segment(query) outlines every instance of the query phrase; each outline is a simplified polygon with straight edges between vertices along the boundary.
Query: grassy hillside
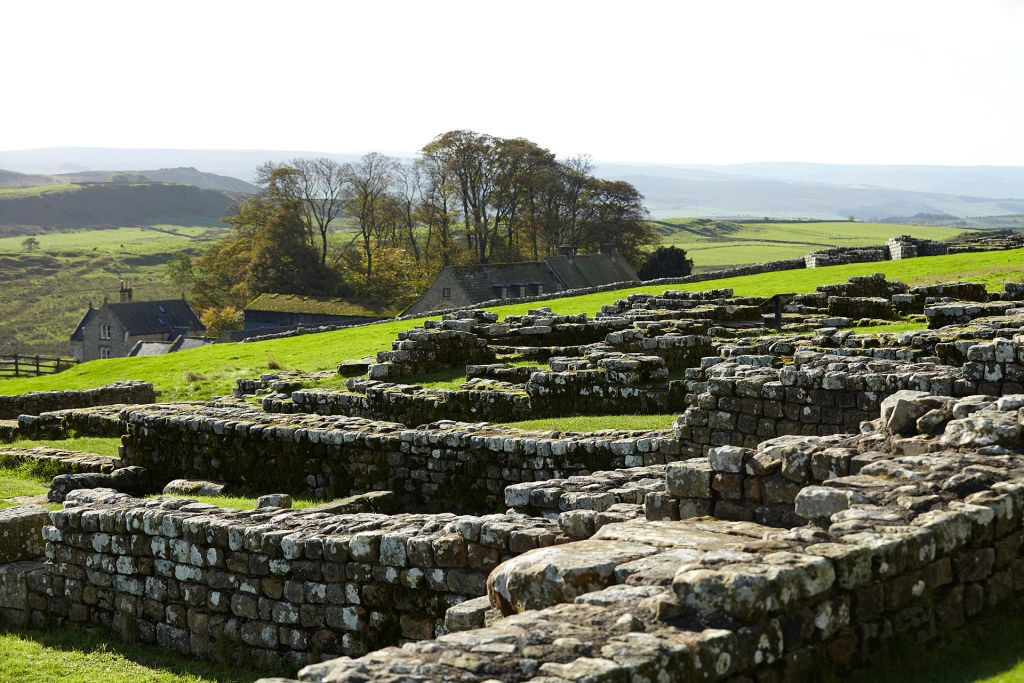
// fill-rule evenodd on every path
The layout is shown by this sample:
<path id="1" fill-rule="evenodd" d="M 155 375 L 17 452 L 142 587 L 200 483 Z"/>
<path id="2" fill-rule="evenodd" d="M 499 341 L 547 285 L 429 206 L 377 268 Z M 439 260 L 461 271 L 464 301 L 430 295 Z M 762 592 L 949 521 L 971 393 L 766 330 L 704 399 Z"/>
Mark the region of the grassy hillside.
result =
<path id="1" fill-rule="evenodd" d="M 915 237 L 940 240 L 950 238 L 969 230 L 959 228 L 854 222 L 780 223 L 740 223 L 707 219 L 677 218 L 658 222 L 656 228 L 662 236 L 662 243 L 685 248 L 699 271 L 733 265 L 796 258 L 823 248 L 879 245 L 892 237 L 907 234 Z"/>
<path id="2" fill-rule="evenodd" d="M 92 228 L 164 224 L 187 225 L 219 225 L 221 219 L 237 201 L 238 196 L 221 191 L 205 190 L 186 185 L 151 183 L 123 184 L 101 184 L 44 186 L 0 189 L 0 234 L 37 233 Z"/>
<path id="3" fill-rule="evenodd" d="M 361 357 L 389 347 L 399 331 L 407 329 L 423 321 L 419 320 L 391 322 L 330 332 L 251 343 L 219 344 L 165 356 L 91 361 L 57 375 L 0 381 L 0 393 L 21 393 L 30 391 L 95 387 L 117 380 L 136 379 L 152 381 L 162 393 L 161 400 L 193 400 L 231 392 L 235 378 L 256 375 L 267 371 L 271 364 L 289 369 L 310 370 L 333 368 L 339 360 Z M 669 288 L 694 290 L 732 286 L 737 295 L 767 295 L 779 292 L 809 292 L 821 284 L 841 282 L 851 276 L 880 272 L 912 284 L 964 279 L 983 282 L 992 289 L 1000 289 L 1004 280 L 1024 280 L 1024 250 L 920 258 L 901 261 L 845 265 L 811 270 L 805 269 L 727 279 Z M 656 293 L 670 287 L 649 286 L 639 288 L 557 299 L 541 304 L 519 304 L 493 309 L 503 315 L 521 313 L 540 305 L 548 305 L 557 313 L 592 312 L 632 291 Z"/>
<path id="4" fill-rule="evenodd" d="M 99 306 L 105 296 L 116 297 L 119 279 L 131 279 L 137 299 L 177 298 L 182 293 L 165 278 L 165 266 L 171 256 L 180 251 L 196 253 L 206 245 L 225 234 L 227 228 L 189 227 L 158 225 L 145 228 L 128 228 L 44 234 L 37 237 L 41 249 L 30 253 L 24 251 L 21 244 L 25 236 L 0 237 L 0 353 L 18 352 L 65 356 L 69 353 L 68 338 L 90 301 Z"/>

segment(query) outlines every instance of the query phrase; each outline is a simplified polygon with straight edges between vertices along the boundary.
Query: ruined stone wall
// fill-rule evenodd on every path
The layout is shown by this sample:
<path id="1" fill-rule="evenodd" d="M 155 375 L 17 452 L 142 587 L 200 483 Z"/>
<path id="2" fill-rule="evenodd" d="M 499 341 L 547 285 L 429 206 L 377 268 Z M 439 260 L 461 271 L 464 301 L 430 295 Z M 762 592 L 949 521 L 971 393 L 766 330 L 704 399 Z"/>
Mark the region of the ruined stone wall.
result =
<path id="1" fill-rule="evenodd" d="M 458 517 L 454 515 L 335 515 L 270 508 L 246 512 L 225 510 L 183 499 L 140 500 L 123 497 L 106 505 L 74 505 L 51 514 L 52 525 L 44 528 L 47 561 L 44 570 L 29 576 L 30 600 L 37 626 L 50 620 L 111 627 L 126 640 L 155 643 L 168 650 L 192 657 L 286 665 L 294 668 L 326 656 L 359 655 L 372 649 L 409 640 L 428 639 L 444 632 L 443 620 L 446 609 L 464 600 L 484 595 L 486 574 L 503 561 L 524 551 L 566 541 L 552 521 L 501 515 Z"/>
<path id="2" fill-rule="evenodd" d="M 803 350 L 794 356 L 794 363 L 781 368 L 754 367 L 731 362 L 712 365 L 703 374 L 691 371 L 690 393 L 693 397 L 688 408 L 677 421 L 676 433 L 680 442 L 690 444 L 690 454 L 701 454 L 713 446 L 731 445 L 752 448 L 763 440 L 786 435 L 827 435 L 855 431 L 859 423 L 877 416 L 883 398 L 901 389 L 916 389 L 944 395 L 966 395 L 977 392 L 977 384 L 966 380 L 961 369 L 931 363 L 909 364 L 866 358 L 830 355 Z"/>
<path id="3" fill-rule="evenodd" d="M 20 437 L 34 439 L 66 439 L 72 432 L 78 436 L 105 437 L 117 437 L 124 433 L 124 425 L 120 418 L 120 413 L 127 405 L 122 403 L 84 408 L 75 408 L 41 413 L 37 415 L 21 415 L 18 419 L 18 433 Z"/>
<path id="4" fill-rule="evenodd" d="M 127 434 L 124 438 L 124 464 L 145 467 L 158 483 L 180 478 L 211 480 L 257 489 L 310 494 L 320 498 L 335 497 L 371 490 L 394 490 L 403 509 L 443 509 L 488 512 L 503 509 L 503 490 L 509 484 L 562 477 L 621 467 L 662 464 L 678 457 L 679 443 L 668 434 L 654 438 L 642 432 L 615 432 L 573 436 L 449 422 L 413 430 L 399 424 L 367 421 L 359 418 L 269 414 L 245 408 L 162 404 L 126 410 Z"/>
<path id="5" fill-rule="evenodd" d="M 572 681 L 593 677 L 677 681 L 708 680 L 815 680 L 826 666 L 840 674 L 872 661 L 888 644 L 933 641 L 940 633 L 963 626 L 986 609 L 999 609 L 1024 594 L 1024 411 L 1024 395 L 978 402 L 970 414 L 941 421 L 918 456 L 886 453 L 894 439 L 906 438 L 899 422 L 930 408 L 935 401 L 958 405 L 968 399 L 928 396 L 905 399 L 903 409 L 888 411 L 868 432 L 823 443 L 819 438 L 792 439 L 779 467 L 808 468 L 806 483 L 796 494 L 793 509 L 806 525 L 784 530 L 747 522 L 702 518 L 606 524 L 588 539 L 525 553 L 497 566 L 488 579 L 489 604 L 506 616 L 438 640 L 310 666 L 298 674 L 302 681 L 525 680 L 544 675 Z M 857 474 L 829 473 L 830 478 L 814 484 L 815 453 L 842 448 L 852 464 L 859 457 Z M 758 455 L 737 450 L 716 453 L 720 474 Z"/>
<path id="6" fill-rule="evenodd" d="M 114 382 L 94 389 L 36 392 L 14 395 L 0 395 L 0 419 L 14 419 L 21 415 L 37 415 L 41 413 L 65 409 L 114 404 L 142 404 L 155 402 L 156 397 L 153 385 L 147 382 L 134 381 Z"/>

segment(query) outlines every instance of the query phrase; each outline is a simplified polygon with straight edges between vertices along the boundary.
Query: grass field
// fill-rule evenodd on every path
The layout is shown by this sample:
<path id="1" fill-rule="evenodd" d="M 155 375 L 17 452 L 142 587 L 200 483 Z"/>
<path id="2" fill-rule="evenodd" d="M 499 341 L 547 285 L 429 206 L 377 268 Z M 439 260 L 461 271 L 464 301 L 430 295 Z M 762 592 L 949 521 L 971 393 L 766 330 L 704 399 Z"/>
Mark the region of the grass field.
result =
<path id="1" fill-rule="evenodd" d="M 286 369 L 320 370 L 334 367 L 340 360 L 365 356 L 390 347 L 398 332 L 417 325 L 423 319 L 383 323 L 331 332 L 250 343 L 218 344 L 165 356 L 91 361 L 56 375 L 0 380 L 0 394 L 21 393 L 29 391 L 96 387 L 116 380 L 135 379 L 152 381 L 162 393 L 161 400 L 194 400 L 229 393 L 236 378 L 256 376 L 267 371 L 270 360 Z M 557 299 L 541 303 L 517 304 L 493 309 L 503 315 L 524 313 L 529 309 L 544 305 L 559 313 L 593 312 L 632 291 L 656 293 L 669 288 L 695 291 L 709 288 L 732 287 L 737 295 L 766 295 L 779 292 L 810 292 L 818 285 L 845 281 L 850 276 L 882 272 L 911 284 L 967 279 L 983 282 L 991 289 L 1001 289 L 1003 281 L 1024 279 L 1024 250 L 953 255 L 777 272 L 680 286 L 652 286 Z"/>
<path id="2" fill-rule="evenodd" d="M 681 219 L 664 220 L 656 226 L 662 237 L 662 243 L 686 249 L 698 270 L 734 265 L 797 258 L 824 248 L 880 245 L 892 237 L 907 234 L 915 237 L 940 240 L 951 238 L 968 230 L 961 228 L 915 226 L 853 222 L 763 223 L 737 223 L 704 219 Z"/>

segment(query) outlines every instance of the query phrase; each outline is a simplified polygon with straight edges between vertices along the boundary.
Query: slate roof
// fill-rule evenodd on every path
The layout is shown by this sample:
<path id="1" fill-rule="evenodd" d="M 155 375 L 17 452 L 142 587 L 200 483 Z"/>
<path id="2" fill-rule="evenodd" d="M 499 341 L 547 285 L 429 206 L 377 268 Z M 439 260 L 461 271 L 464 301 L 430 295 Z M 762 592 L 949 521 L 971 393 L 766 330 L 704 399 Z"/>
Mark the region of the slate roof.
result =
<path id="1" fill-rule="evenodd" d="M 109 303 L 105 306 L 115 315 L 127 332 L 132 335 L 167 333 L 177 332 L 182 333 L 192 330 L 203 330 L 203 325 L 184 299 L 146 301 L 119 303 Z"/>
<path id="2" fill-rule="evenodd" d="M 356 316 L 377 318 L 397 315 L 400 311 L 361 301 L 339 298 L 263 293 L 245 307 L 245 311 L 258 311 L 304 314 L 346 316 Z"/>
<path id="3" fill-rule="evenodd" d="M 583 254 L 574 256 L 571 261 L 562 255 L 545 257 L 545 262 L 555 273 L 566 289 L 573 289 L 598 286 L 623 281 L 640 280 L 634 268 L 620 255 L 610 258 L 603 254 Z"/>
<path id="4" fill-rule="evenodd" d="M 84 341 L 84 328 L 96 313 L 96 310 L 91 305 L 85 313 L 71 336 L 71 341 Z"/>
<path id="5" fill-rule="evenodd" d="M 500 297 L 493 291 L 492 286 L 542 284 L 545 293 L 565 289 L 545 263 L 540 261 L 503 264 L 486 264 L 450 267 L 450 272 L 466 293 L 469 298 L 475 301 L 482 301 Z"/>

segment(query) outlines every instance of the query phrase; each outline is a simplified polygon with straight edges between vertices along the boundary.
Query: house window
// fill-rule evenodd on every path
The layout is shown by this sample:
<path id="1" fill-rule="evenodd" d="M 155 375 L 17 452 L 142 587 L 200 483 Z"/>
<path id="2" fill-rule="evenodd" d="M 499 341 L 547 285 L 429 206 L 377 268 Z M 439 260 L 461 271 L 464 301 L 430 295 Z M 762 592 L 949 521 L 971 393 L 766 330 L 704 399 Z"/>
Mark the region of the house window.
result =
<path id="1" fill-rule="evenodd" d="M 109 347 L 101 347 L 99 350 L 101 359 L 109 359 L 111 356 L 111 351 Z"/>
<path id="2" fill-rule="evenodd" d="M 442 298 L 451 298 L 451 289 L 449 288 L 443 288 L 442 291 Z"/>
<path id="3" fill-rule="evenodd" d="M 100 324 L 100 339 L 107 340 L 111 339 L 111 324 Z"/>

